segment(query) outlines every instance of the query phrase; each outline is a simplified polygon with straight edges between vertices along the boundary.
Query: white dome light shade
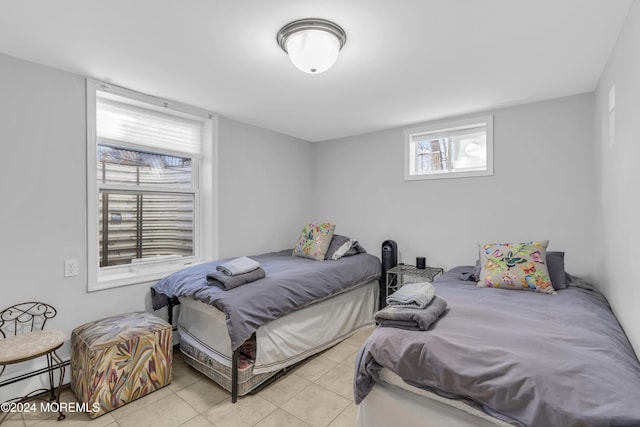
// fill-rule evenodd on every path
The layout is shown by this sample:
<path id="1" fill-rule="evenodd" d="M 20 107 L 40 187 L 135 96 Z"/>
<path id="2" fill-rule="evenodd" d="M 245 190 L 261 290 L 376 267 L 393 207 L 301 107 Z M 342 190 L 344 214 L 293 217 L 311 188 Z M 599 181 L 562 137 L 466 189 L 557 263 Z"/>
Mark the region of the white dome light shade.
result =
<path id="1" fill-rule="evenodd" d="M 308 30 L 295 33 L 287 38 L 286 47 L 290 59 L 297 68 L 307 73 L 315 74 L 324 72 L 332 66 L 336 62 L 340 48 L 339 41 L 334 35 L 322 30 Z"/>
<path id="2" fill-rule="evenodd" d="M 291 61 L 297 68 L 306 73 L 315 74 L 321 73 L 329 69 L 336 61 L 340 50 L 346 41 L 346 35 L 341 27 L 329 21 L 318 19 L 303 19 L 288 24 L 277 33 L 277 40 L 282 49 L 288 54 Z"/>

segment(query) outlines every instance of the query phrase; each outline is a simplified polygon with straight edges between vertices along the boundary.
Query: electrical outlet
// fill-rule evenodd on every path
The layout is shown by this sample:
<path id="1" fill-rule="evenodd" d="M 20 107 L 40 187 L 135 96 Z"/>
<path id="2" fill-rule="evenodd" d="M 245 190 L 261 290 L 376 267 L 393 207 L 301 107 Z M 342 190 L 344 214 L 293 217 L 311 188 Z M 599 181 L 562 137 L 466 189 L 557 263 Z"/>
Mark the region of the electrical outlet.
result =
<path id="1" fill-rule="evenodd" d="M 77 276 L 78 274 L 78 263 L 77 259 L 67 259 L 69 260 L 65 260 L 65 264 L 64 277 L 70 277 Z"/>

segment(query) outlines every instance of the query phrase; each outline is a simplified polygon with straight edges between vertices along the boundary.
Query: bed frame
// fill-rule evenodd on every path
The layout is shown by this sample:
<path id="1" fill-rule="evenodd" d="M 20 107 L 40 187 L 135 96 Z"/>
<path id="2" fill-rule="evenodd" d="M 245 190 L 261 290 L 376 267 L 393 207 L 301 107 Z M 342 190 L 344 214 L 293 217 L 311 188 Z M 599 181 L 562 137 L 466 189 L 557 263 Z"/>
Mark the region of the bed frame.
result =
<path id="1" fill-rule="evenodd" d="M 232 403 L 236 403 L 238 396 L 238 359 L 240 351 L 240 347 L 239 349 L 234 350 L 232 356 L 232 388 L 231 393 L 232 399 Z M 173 311 L 175 306 L 180 305 L 179 299 L 174 297 L 170 298 L 167 306 L 168 310 L 168 323 L 172 325 L 172 330 L 176 331 L 178 327 L 174 325 L 173 320 Z M 260 386 L 259 385 L 258 389 L 263 387 L 267 384 L 264 384 Z M 280 371 L 273 374 L 276 375 L 281 372 Z"/>
<path id="2" fill-rule="evenodd" d="M 234 350 L 232 356 L 232 389 L 231 391 L 232 403 L 236 403 L 238 396 L 238 360 L 240 351 L 240 347 L 239 349 Z M 173 310 L 175 306 L 180 305 L 179 299 L 174 297 L 170 298 L 167 306 L 168 310 L 168 321 L 174 331 L 177 330 L 177 326 L 174 326 L 173 319 Z M 267 381 L 261 385 L 257 387 L 255 391 L 257 391 L 271 381 Z M 274 373 L 274 377 L 279 374 L 283 374 L 282 370 Z"/>
<path id="3" fill-rule="evenodd" d="M 224 375 L 227 379 L 225 386 L 216 378 L 217 374 L 222 372 L 211 366 L 199 364 L 203 361 L 188 350 L 189 359 L 196 363 L 186 362 L 219 384 L 230 392 L 232 403 L 237 402 L 239 394 L 255 394 L 277 379 L 286 374 L 301 363 L 308 357 L 334 345 L 346 338 L 360 328 L 373 323 L 373 314 L 377 307 L 378 289 L 378 280 L 374 279 L 363 283 L 363 286 L 358 286 L 353 291 L 359 293 L 350 298 L 363 302 L 358 311 L 357 320 L 335 335 L 330 332 L 319 345 L 309 348 L 303 353 L 296 353 L 288 366 L 275 364 L 275 370 L 252 375 L 263 376 L 260 380 L 256 377 L 258 384 L 247 390 L 241 381 L 246 381 L 246 376 L 243 374 L 241 379 L 240 363 L 242 346 L 230 352 L 230 366 Z M 174 307 L 181 304 L 178 298 L 170 298 L 168 304 L 168 320 L 173 329 L 180 332 L 176 322 L 174 327 Z M 185 342 L 181 337 L 180 346 L 186 345 L 192 349 L 194 336 L 189 333 L 189 339 Z M 314 306 L 317 314 L 319 307 L 314 304 L 305 308 L 313 310 Z M 369 294 L 370 298 L 359 299 Z M 280 325 L 271 331 L 279 330 Z M 313 315 L 310 319 L 319 319 Z M 333 298 L 327 300 L 319 301 L 320 304 Z M 311 320 L 316 323 L 319 320 Z"/>

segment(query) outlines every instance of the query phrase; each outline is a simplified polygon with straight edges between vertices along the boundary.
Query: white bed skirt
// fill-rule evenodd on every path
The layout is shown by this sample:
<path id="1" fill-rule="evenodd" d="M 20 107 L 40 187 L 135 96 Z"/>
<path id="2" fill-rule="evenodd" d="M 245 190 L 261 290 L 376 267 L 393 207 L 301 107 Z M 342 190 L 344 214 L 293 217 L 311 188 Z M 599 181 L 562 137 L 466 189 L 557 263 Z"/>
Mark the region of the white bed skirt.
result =
<path id="1" fill-rule="evenodd" d="M 415 426 L 426 427 L 513 427 L 506 423 L 460 401 L 442 397 L 434 393 L 408 385 L 398 376 L 384 367 L 380 373 L 381 381 L 376 382 L 372 390 L 358 406 L 357 427 Z"/>
<path id="2" fill-rule="evenodd" d="M 294 312 L 259 328 L 256 333 L 256 358 L 252 374 L 274 372 L 296 363 L 341 341 L 360 328 L 373 323 L 373 315 L 377 308 L 378 290 L 378 282 L 375 280 L 344 293 Z M 187 336 L 190 343 L 196 346 L 224 365 L 231 366 L 231 345 L 227 330 L 224 313 L 209 305 L 190 298 L 180 298 L 181 305 L 178 323 L 178 332 L 181 336 Z"/>

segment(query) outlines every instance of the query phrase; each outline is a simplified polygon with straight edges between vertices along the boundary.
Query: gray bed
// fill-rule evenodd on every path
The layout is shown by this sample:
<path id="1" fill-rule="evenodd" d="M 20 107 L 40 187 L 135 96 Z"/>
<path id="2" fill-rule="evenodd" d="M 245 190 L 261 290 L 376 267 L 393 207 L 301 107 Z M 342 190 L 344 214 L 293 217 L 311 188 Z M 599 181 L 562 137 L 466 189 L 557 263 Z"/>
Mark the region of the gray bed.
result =
<path id="1" fill-rule="evenodd" d="M 188 316 L 181 316 L 178 326 L 182 339 L 181 348 L 192 356 L 192 366 L 202 371 L 227 389 L 226 383 L 218 379 L 228 376 L 225 361 L 230 360 L 230 389 L 233 401 L 244 392 L 238 389 L 239 363 L 242 345 L 253 339 L 260 346 L 260 333 L 273 324 L 279 325 L 279 331 L 283 333 L 284 347 L 290 342 L 297 346 L 295 354 L 289 353 L 270 364 L 274 371 L 334 344 L 358 328 L 372 322 L 377 286 L 381 268 L 379 258 L 366 253 L 358 253 L 335 260 L 318 261 L 292 255 L 291 249 L 250 257 L 260 263 L 266 274 L 265 278 L 228 290 L 208 283 L 206 275 L 217 270 L 216 266 L 229 260 L 225 259 L 193 266 L 175 273 L 161 280 L 151 288 L 153 308 L 157 310 L 172 301 L 188 299 L 198 304 L 183 304 L 183 309 L 192 310 Z M 355 314 L 333 329 L 319 340 L 317 331 L 327 320 L 324 312 L 316 307 L 332 306 L 339 314 L 341 305 Z M 247 392 L 269 377 L 269 369 L 262 369 L 259 378 L 247 373 Z M 199 324 L 190 329 L 186 317 L 197 318 Z M 287 328 L 287 318 L 295 319 L 298 329 Z M 215 328 L 216 335 L 206 343 L 203 337 L 211 335 L 209 328 Z M 331 301 L 343 301 L 338 304 L 325 304 Z M 300 312 L 309 314 L 305 317 L 298 316 Z M 191 333 L 198 328 L 200 333 Z M 228 355 L 226 349 L 233 353 Z"/>
<path id="2" fill-rule="evenodd" d="M 389 371 L 403 380 L 407 387 L 426 391 L 480 408 L 502 423 L 525 426 L 640 426 L 640 365 L 633 350 L 605 298 L 597 291 L 571 286 L 558 291 L 557 295 L 476 287 L 474 282 L 466 280 L 473 267 L 458 267 L 449 271 L 434 283 L 437 294 L 448 301 L 448 310 L 428 331 L 410 331 L 393 328 L 377 328 L 358 353 L 354 387 L 356 403 L 361 403 L 381 379 L 381 372 Z"/>

